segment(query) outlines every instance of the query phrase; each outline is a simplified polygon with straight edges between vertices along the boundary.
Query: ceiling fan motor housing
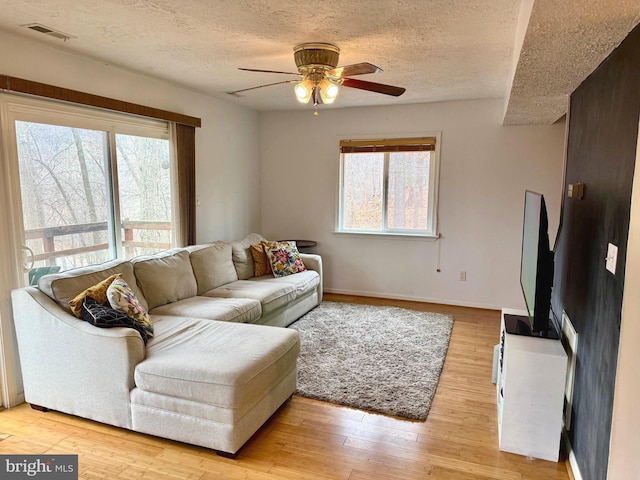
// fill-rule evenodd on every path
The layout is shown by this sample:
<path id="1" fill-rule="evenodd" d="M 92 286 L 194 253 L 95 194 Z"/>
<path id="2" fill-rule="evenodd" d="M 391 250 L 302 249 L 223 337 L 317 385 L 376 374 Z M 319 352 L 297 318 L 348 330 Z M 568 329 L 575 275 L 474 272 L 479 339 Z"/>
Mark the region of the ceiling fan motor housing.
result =
<path id="1" fill-rule="evenodd" d="M 315 71 L 326 71 L 334 69 L 338 65 L 340 49 L 334 45 L 326 43 L 303 43 L 294 47 L 294 59 L 299 71 L 303 75 Z"/>

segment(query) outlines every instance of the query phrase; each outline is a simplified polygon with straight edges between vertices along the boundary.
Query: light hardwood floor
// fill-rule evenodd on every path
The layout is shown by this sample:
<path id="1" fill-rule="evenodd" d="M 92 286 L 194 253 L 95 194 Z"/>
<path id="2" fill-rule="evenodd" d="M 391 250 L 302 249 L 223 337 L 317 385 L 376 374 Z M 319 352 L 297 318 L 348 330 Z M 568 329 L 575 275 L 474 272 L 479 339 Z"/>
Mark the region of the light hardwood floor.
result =
<path id="1" fill-rule="evenodd" d="M 0 412 L 0 454 L 79 454 L 80 479 L 231 479 L 273 480 L 288 479 L 338 480 L 442 479 L 453 480 L 570 480 L 564 460 L 556 464 L 498 451 L 495 387 L 491 382 L 493 345 L 498 342 L 500 313 L 496 311 L 421 303 L 326 294 L 325 300 L 395 306 L 452 314 L 455 318 L 450 346 L 435 397 L 426 422 L 415 422 L 359 411 L 299 397 L 295 397 L 278 411 L 271 419 L 247 444 L 235 460 L 218 457 L 209 450 L 145 435 L 54 412 L 44 413 L 33 410 L 26 404 Z"/>

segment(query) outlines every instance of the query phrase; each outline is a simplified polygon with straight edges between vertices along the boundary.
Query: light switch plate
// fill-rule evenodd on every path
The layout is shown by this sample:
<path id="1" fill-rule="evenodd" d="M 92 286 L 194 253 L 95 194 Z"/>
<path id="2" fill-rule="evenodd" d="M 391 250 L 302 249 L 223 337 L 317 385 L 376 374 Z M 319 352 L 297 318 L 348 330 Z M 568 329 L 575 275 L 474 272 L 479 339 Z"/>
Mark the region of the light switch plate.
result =
<path id="1" fill-rule="evenodd" d="M 606 261 L 606 269 L 615 275 L 617 261 L 618 247 L 610 243 L 609 242 L 608 247 Z"/>

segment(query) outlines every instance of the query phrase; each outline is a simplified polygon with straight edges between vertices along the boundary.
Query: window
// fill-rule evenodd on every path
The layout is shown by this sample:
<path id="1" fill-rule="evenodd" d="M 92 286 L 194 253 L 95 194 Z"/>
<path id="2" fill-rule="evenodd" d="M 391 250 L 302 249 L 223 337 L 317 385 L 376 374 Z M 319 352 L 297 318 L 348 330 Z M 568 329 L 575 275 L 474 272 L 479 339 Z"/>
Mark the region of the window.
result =
<path id="1" fill-rule="evenodd" d="M 432 236 L 437 236 L 436 214 L 437 210 L 438 164 L 436 137 L 375 140 L 352 140 L 340 142 L 341 172 L 338 224 L 338 232 L 357 233 Z"/>
<path id="2" fill-rule="evenodd" d="M 168 122 L 110 114 L 85 109 L 23 102 L 9 106 L 18 169 L 25 245 L 29 251 L 34 267 L 51 267 L 62 270 L 118 258 L 128 258 L 169 248 L 175 245 L 174 171 L 170 146 Z"/>

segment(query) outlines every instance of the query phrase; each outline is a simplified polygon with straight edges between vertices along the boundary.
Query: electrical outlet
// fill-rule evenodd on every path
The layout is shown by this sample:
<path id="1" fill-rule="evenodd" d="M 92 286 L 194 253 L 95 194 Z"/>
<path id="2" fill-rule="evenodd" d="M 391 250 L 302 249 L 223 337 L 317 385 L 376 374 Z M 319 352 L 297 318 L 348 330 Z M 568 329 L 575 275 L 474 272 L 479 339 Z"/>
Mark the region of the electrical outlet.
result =
<path id="1" fill-rule="evenodd" d="M 459 281 L 466 281 L 466 271 L 460 271 L 459 274 Z"/>

